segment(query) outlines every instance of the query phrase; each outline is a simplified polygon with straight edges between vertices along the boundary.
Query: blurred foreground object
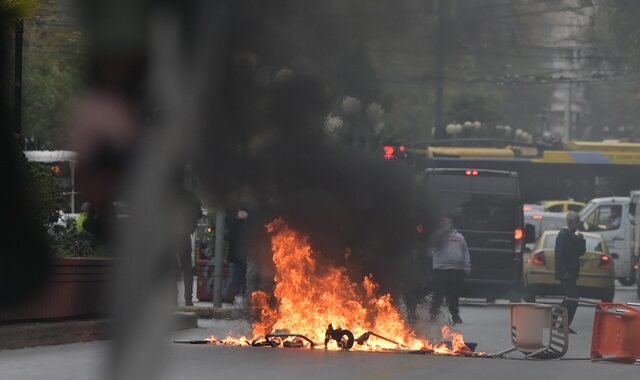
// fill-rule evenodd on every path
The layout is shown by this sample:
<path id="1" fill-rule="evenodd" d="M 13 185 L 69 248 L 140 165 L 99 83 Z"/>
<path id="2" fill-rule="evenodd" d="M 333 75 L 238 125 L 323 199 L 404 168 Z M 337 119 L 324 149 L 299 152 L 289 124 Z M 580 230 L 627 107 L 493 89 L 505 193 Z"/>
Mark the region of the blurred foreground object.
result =
<path id="1" fill-rule="evenodd" d="M 2 230 L 0 240 L 0 306 L 13 306 L 29 297 L 45 280 L 51 259 L 45 229 L 39 218 L 38 203 L 29 187 L 28 164 L 18 147 L 19 136 L 15 135 L 19 125 L 18 121 L 13 119 L 19 110 L 20 98 L 11 93 L 14 88 L 11 84 L 20 79 L 20 64 L 15 55 L 21 48 L 16 42 L 16 28 L 21 28 L 21 19 L 30 16 L 36 7 L 33 1 L 2 1 L 0 5 L 0 166 L 4 179 L 0 188 L 0 200 L 2 207 L 0 214 L 0 224 Z"/>

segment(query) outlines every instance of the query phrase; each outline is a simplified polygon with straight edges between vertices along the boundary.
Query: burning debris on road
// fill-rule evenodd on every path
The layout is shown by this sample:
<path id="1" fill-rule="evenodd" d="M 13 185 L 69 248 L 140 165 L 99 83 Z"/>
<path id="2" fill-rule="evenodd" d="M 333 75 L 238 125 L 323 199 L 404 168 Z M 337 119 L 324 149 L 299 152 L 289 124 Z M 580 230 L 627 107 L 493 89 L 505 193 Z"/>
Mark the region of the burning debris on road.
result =
<path id="1" fill-rule="evenodd" d="M 274 294 L 258 290 L 251 295 L 252 307 L 257 316 L 252 326 L 253 337 L 228 337 L 220 340 L 214 337 L 201 341 L 182 342 L 233 345 L 309 348 L 323 347 L 328 350 L 399 351 L 459 355 L 471 355 L 475 346 L 465 344 L 463 336 L 450 330 L 448 326 L 442 328 L 443 342 L 435 343 L 420 337 L 404 321 L 390 294 L 378 295 L 378 286 L 370 275 L 365 277 L 361 283 L 354 282 L 348 277 L 346 268 L 337 266 L 321 266 L 306 237 L 293 230 L 280 218 L 267 225 L 273 249 L 273 260 L 276 269 Z"/>

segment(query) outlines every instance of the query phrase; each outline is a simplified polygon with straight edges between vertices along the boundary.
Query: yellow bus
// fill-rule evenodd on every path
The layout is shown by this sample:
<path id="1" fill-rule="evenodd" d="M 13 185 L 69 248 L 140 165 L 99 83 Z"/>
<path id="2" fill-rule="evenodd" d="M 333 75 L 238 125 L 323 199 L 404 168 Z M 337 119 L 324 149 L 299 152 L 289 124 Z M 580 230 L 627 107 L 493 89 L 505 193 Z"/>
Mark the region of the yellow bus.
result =
<path id="1" fill-rule="evenodd" d="M 577 201 L 587 201 L 596 197 L 626 194 L 635 189 L 640 189 L 640 143 L 616 142 L 597 142 L 575 141 L 553 146 L 519 144 L 509 141 L 482 139 L 460 139 L 441 142 L 435 142 L 429 146 L 421 147 L 406 147 L 402 150 L 395 148 L 396 155 L 387 158 L 401 158 L 422 171 L 428 168 L 465 168 L 512 171 L 518 173 L 523 201 L 528 204 L 547 199 L 573 199 Z"/>

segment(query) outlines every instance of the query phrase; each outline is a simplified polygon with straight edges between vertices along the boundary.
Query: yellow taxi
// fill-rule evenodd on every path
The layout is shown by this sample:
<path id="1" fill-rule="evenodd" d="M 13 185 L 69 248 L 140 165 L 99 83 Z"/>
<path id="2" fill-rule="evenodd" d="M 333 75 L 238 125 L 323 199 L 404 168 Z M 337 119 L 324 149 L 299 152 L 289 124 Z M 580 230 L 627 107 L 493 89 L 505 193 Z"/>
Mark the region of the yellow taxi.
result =
<path id="1" fill-rule="evenodd" d="M 586 252 L 580 259 L 580 275 L 577 282 L 580 297 L 600 299 L 604 302 L 612 302 L 615 293 L 614 280 L 613 262 L 605 242 L 599 234 L 583 233 L 586 244 Z M 535 302 L 536 296 L 557 296 L 562 295 L 562 289 L 559 282 L 555 278 L 555 243 L 559 230 L 547 230 L 540 236 L 525 263 L 523 272 L 524 286 L 524 298 L 526 302 Z"/>
<path id="2" fill-rule="evenodd" d="M 582 202 L 578 202 L 573 200 L 544 200 L 537 203 L 542 206 L 543 210 L 547 212 L 552 212 L 565 213 L 569 211 L 573 211 L 578 212 L 584 208 L 586 204 Z"/>

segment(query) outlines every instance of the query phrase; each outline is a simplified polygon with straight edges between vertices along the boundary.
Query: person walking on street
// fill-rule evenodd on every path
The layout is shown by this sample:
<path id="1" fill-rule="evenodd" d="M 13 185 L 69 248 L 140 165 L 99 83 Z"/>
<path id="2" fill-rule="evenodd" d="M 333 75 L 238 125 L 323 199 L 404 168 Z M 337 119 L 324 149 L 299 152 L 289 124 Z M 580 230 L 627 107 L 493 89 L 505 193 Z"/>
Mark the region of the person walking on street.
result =
<path id="1" fill-rule="evenodd" d="M 566 215 L 567 228 L 563 228 L 558 234 L 555 245 L 555 277 L 561 284 L 565 298 L 560 305 L 568 309 L 569 325 L 570 325 L 575 315 L 578 306 L 577 302 L 567 298 L 577 298 L 579 295 L 576 283 L 579 277 L 580 265 L 580 257 L 585 254 L 586 250 L 585 240 L 582 234 L 577 232 L 580 225 L 580 220 L 579 216 L 576 212 L 570 211 Z"/>
<path id="2" fill-rule="evenodd" d="M 226 225 L 225 238 L 228 244 L 228 256 L 227 260 L 231 267 L 231 281 L 227 285 L 225 290 L 223 290 L 223 294 L 227 294 L 229 286 L 238 296 L 244 297 L 246 293 L 247 273 L 247 250 L 248 252 L 247 219 L 250 213 L 244 209 L 238 209 L 236 213 L 228 213 Z"/>
<path id="3" fill-rule="evenodd" d="M 469 251 L 464 236 L 454 229 L 451 218 L 444 217 L 442 221 L 442 225 L 439 231 L 436 232 L 432 251 L 432 263 L 435 286 L 430 312 L 431 319 L 434 320 L 438 317 L 443 300 L 446 297 L 453 324 L 458 324 L 462 323 L 459 308 L 459 298 L 464 288 L 465 275 L 470 272 L 471 266 Z"/>
<path id="4" fill-rule="evenodd" d="M 194 272 L 192 258 L 192 252 L 191 235 L 197 227 L 198 221 L 202 216 L 201 204 L 196 194 L 184 188 L 180 190 L 181 194 L 179 199 L 181 212 L 178 216 L 179 230 L 177 259 L 179 271 L 182 275 L 184 287 L 184 296 L 185 306 L 193 306 L 193 290 Z"/>

